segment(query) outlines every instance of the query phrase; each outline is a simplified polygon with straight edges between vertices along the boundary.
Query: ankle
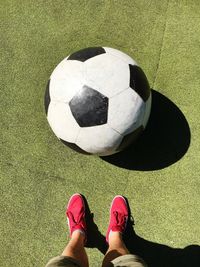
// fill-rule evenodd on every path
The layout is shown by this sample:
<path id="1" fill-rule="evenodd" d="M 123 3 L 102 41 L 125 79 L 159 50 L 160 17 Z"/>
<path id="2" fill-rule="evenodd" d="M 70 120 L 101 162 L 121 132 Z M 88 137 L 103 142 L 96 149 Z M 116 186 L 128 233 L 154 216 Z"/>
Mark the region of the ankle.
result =
<path id="1" fill-rule="evenodd" d="M 113 231 L 111 230 L 109 234 L 109 245 L 114 243 L 114 244 L 122 241 L 122 233 L 118 231 Z"/>
<path id="2" fill-rule="evenodd" d="M 74 241 L 76 241 L 80 243 L 81 245 L 83 243 L 84 245 L 85 239 L 85 235 L 84 231 L 79 230 L 75 230 L 72 234 L 71 236 L 71 240 Z"/>

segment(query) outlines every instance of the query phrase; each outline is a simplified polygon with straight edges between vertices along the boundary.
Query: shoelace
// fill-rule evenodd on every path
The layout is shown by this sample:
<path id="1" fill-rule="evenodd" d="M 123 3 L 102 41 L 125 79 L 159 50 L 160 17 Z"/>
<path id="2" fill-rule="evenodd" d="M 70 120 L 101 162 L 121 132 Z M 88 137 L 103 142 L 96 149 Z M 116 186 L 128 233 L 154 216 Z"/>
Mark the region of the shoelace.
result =
<path id="1" fill-rule="evenodd" d="M 82 211 L 80 214 L 78 218 L 77 219 L 76 221 L 75 219 L 72 212 L 68 211 L 67 214 L 67 215 L 69 219 L 69 220 L 73 222 L 72 229 L 73 230 L 77 225 L 81 225 L 79 226 L 83 227 L 83 223 L 82 225 L 84 213 Z"/>
<path id="2" fill-rule="evenodd" d="M 117 212 L 118 211 L 114 211 L 113 213 L 114 215 L 116 226 L 118 226 L 124 230 L 126 226 L 127 220 L 127 216 L 123 215 L 122 214 Z"/>

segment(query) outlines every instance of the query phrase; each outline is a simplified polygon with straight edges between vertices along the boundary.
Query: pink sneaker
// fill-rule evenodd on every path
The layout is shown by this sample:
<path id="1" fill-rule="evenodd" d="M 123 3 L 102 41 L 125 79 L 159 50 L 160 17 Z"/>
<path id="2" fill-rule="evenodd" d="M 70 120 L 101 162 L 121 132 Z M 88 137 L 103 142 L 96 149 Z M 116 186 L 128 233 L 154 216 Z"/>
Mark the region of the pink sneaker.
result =
<path id="1" fill-rule="evenodd" d="M 129 212 L 126 200 L 125 199 L 125 198 L 120 195 L 116 195 L 118 196 L 115 196 L 111 204 L 110 213 L 110 219 L 107 231 L 106 237 L 106 241 L 109 242 L 109 237 L 110 231 L 124 233 L 127 223 L 129 215 Z"/>
<path id="2" fill-rule="evenodd" d="M 86 230 L 85 211 L 85 206 L 83 198 L 80 194 L 76 193 L 77 194 L 72 195 L 68 203 L 66 211 L 67 218 L 69 227 L 70 235 L 71 237 L 72 235 L 72 233 L 76 230 L 78 230 L 84 233 L 86 239 Z"/>

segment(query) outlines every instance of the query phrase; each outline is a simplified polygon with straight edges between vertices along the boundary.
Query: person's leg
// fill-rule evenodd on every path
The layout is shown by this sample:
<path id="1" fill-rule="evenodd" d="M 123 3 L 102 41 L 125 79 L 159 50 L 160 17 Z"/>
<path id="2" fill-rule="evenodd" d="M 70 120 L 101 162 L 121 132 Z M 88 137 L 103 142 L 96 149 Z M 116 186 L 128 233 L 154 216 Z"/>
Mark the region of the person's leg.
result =
<path id="1" fill-rule="evenodd" d="M 105 255 L 102 265 L 104 267 L 108 266 L 111 261 L 116 258 L 123 255 L 130 254 L 123 241 L 122 236 L 125 230 L 129 215 L 129 213 L 127 203 L 125 199 L 121 196 L 116 196 L 113 200 L 111 205 L 110 214 L 110 220 L 106 236 L 106 242 L 107 240 L 109 246 L 108 250 Z"/>
<path id="2" fill-rule="evenodd" d="M 87 267 L 89 266 L 88 259 L 84 246 L 85 240 L 85 235 L 79 231 L 74 231 L 72 235 L 71 239 L 65 248 L 62 254 L 62 256 L 66 256 L 75 259 L 81 266 L 82 267 Z"/>
<path id="3" fill-rule="evenodd" d="M 87 230 L 85 216 L 85 206 L 83 198 L 80 194 L 74 194 L 70 199 L 67 206 L 66 212 L 69 228 L 71 238 L 68 244 L 65 248 L 61 256 L 65 256 L 70 257 L 76 260 L 81 266 L 82 267 L 87 267 L 89 266 L 88 259 L 84 246 L 87 238 L 86 233 Z"/>
<path id="4" fill-rule="evenodd" d="M 119 232 L 112 232 L 109 237 L 109 247 L 105 255 L 102 266 L 104 267 L 108 266 L 111 261 L 118 257 L 123 255 L 130 254 L 130 253 L 126 247 L 124 243 L 122 238 L 122 234 Z"/>

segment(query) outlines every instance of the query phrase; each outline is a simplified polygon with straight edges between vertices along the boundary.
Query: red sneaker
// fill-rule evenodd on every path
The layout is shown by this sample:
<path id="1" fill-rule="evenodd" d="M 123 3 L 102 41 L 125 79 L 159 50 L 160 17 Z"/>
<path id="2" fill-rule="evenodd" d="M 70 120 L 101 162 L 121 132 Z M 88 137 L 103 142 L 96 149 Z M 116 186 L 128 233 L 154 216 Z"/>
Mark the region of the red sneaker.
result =
<path id="1" fill-rule="evenodd" d="M 111 204 L 110 213 L 110 218 L 109 225 L 107 231 L 106 237 L 106 241 L 109 242 L 109 237 L 110 231 L 124 233 L 127 223 L 129 215 L 129 211 L 128 208 L 127 203 L 124 197 L 118 195 L 116 196 L 115 196 Z"/>
<path id="2" fill-rule="evenodd" d="M 71 237 L 72 235 L 72 233 L 76 230 L 78 230 L 84 233 L 86 238 L 86 230 L 85 211 L 85 206 L 83 197 L 79 194 L 77 193 L 73 195 L 72 195 L 68 203 L 66 211 L 67 218 L 69 227 L 70 235 Z"/>

